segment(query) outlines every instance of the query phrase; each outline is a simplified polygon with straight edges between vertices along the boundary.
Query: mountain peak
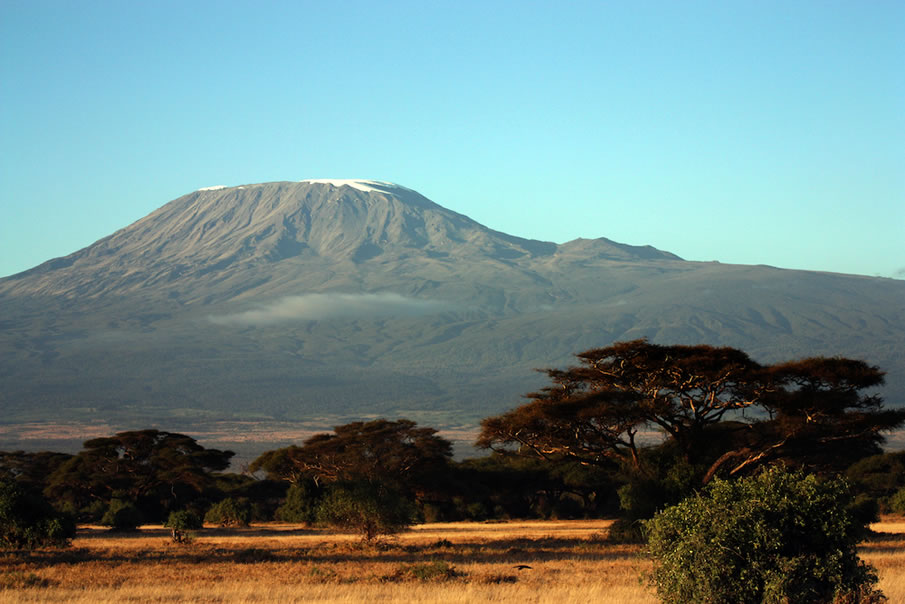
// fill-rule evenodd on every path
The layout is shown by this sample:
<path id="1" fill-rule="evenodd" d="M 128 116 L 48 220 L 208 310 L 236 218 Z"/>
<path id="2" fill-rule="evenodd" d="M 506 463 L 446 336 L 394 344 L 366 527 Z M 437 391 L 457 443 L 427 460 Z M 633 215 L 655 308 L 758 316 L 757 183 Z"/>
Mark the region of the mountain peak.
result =
<path id="1" fill-rule="evenodd" d="M 348 186 L 361 191 L 366 192 L 374 191 L 379 192 L 383 192 L 387 189 L 408 189 L 392 182 L 384 181 L 356 179 L 306 179 L 298 182 L 308 184 L 324 184 L 331 185 L 338 188 L 344 186 Z"/>

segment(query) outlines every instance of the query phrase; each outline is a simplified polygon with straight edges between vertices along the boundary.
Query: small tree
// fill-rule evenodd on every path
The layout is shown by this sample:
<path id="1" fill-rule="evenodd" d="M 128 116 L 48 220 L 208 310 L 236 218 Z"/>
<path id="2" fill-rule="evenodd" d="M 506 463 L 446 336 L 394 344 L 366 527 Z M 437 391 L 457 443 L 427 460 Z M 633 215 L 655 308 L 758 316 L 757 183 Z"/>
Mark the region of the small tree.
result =
<path id="1" fill-rule="evenodd" d="M 840 480 L 822 481 L 813 475 L 773 467 L 758 475 L 736 481 L 714 480 L 703 492 L 664 510 L 647 523 L 649 534 L 649 552 L 655 561 L 651 581 L 662 601 L 669 603 L 702 602 L 770 603 L 801 602 L 820 603 L 841 602 L 879 602 L 885 600 L 880 592 L 873 589 L 877 579 L 872 569 L 857 557 L 856 546 L 865 529 L 853 520 L 847 508 L 851 498 L 846 484 Z"/>
<path id="2" fill-rule="evenodd" d="M 171 512 L 165 526 L 170 528 L 172 533 L 172 540 L 176 543 L 187 543 L 189 540 L 189 531 L 200 530 L 203 526 L 201 518 L 196 514 L 188 509 Z"/>
<path id="3" fill-rule="evenodd" d="M 143 523 L 144 519 L 142 513 L 132 502 L 119 499 L 112 499 L 107 510 L 104 514 L 101 520 L 102 525 L 110 526 L 112 531 L 134 531 Z"/>
<path id="4" fill-rule="evenodd" d="M 51 546 L 66 546 L 75 534 L 75 525 L 71 518 L 55 511 L 43 497 L 12 481 L 0 481 L 0 549 L 28 549 Z"/>
<path id="5" fill-rule="evenodd" d="M 211 507 L 207 512 L 204 519 L 206 522 L 224 527 L 231 526 L 235 527 L 244 526 L 248 526 L 251 519 L 251 508 L 248 501 L 243 498 L 236 499 L 231 497 L 222 500 Z"/>
<path id="6" fill-rule="evenodd" d="M 394 490 L 362 481 L 354 483 L 339 483 L 332 485 L 318 508 L 318 519 L 330 525 L 342 528 L 355 530 L 361 534 L 364 541 L 369 542 L 382 535 L 395 534 L 406 528 L 413 522 L 415 510 L 411 502 Z"/>
<path id="7" fill-rule="evenodd" d="M 312 481 L 302 481 L 291 485 L 287 490 L 284 502 L 276 511 L 276 519 L 286 522 L 310 523 L 316 520 L 320 491 Z"/>

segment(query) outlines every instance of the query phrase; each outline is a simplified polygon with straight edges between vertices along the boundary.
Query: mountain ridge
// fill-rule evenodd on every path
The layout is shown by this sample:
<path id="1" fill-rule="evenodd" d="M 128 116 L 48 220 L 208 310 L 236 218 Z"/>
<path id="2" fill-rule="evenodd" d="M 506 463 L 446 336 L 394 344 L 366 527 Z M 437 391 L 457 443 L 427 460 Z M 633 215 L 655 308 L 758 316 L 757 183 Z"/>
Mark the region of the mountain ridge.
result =
<path id="1" fill-rule="evenodd" d="M 649 246 L 630 246 L 605 239 L 578 239 L 561 244 L 520 238 L 490 229 L 401 186 L 364 180 L 338 182 L 282 182 L 207 188 L 184 195 L 88 247 L 0 281 L 0 405 L 8 422 L 63 418 L 69 421 L 118 420 L 180 429 L 185 422 L 237 419 L 334 422 L 336 417 L 405 416 L 428 423 L 469 424 L 514 405 L 544 381 L 533 369 L 572 363 L 573 354 L 616 341 L 641 338 L 667 344 L 707 344 L 739 347 L 764 363 L 818 355 L 859 357 L 888 371 L 887 400 L 905 405 L 905 282 L 871 277 L 686 260 Z"/>

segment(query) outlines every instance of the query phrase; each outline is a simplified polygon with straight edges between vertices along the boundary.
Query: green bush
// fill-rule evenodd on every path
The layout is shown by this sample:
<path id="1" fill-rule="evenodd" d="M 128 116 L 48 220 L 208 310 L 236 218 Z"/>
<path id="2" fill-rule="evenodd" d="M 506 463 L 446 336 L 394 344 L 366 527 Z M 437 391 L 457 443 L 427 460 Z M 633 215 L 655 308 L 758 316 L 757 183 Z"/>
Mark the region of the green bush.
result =
<path id="1" fill-rule="evenodd" d="M 905 515 L 905 486 L 894 493 L 888 500 L 888 507 L 890 511 L 899 514 Z"/>
<path id="2" fill-rule="evenodd" d="M 880 602 L 883 596 L 873 589 L 877 579 L 872 569 L 857 557 L 856 546 L 865 528 L 853 520 L 848 508 L 852 498 L 846 484 L 839 480 L 821 480 L 812 475 L 775 468 L 753 477 L 734 481 L 715 480 L 703 492 L 662 511 L 646 524 L 649 534 L 649 552 L 655 561 L 651 581 L 662 601 L 669 603 L 703 602 L 748 604 L 799 602 L 818 603 L 843 602 Z"/>
<path id="3" fill-rule="evenodd" d="M 212 524 L 216 524 L 222 527 L 233 526 L 231 527 L 248 526 L 252 515 L 251 507 L 246 499 L 242 498 L 237 499 L 233 498 L 226 498 L 215 504 L 207 511 L 204 518 L 205 522 Z"/>
<path id="4" fill-rule="evenodd" d="M 333 526 L 354 530 L 361 533 L 363 540 L 370 542 L 380 535 L 394 534 L 406 528 L 412 523 L 415 512 L 414 505 L 395 491 L 365 482 L 333 484 L 318 508 L 318 520 Z"/>
<path id="5" fill-rule="evenodd" d="M 286 522 L 303 523 L 313 523 L 316 519 L 318 498 L 314 488 L 306 482 L 293 484 L 288 488 L 284 502 L 276 511 L 276 519 Z"/>
<path id="6" fill-rule="evenodd" d="M 68 545 L 70 540 L 75 534 L 75 525 L 71 517 L 56 512 L 42 496 L 12 481 L 0 481 L 0 549 L 33 549 L 39 547 L 59 547 Z"/>
<path id="7" fill-rule="evenodd" d="M 115 531 L 133 531 L 144 522 L 143 516 L 138 508 L 131 502 L 118 499 L 112 499 L 107 509 L 100 522 L 102 525 L 109 526 Z"/>
<path id="8" fill-rule="evenodd" d="M 171 512 L 164 526 L 171 529 L 173 541 L 177 543 L 187 543 L 190 539 L 189 531 L 200 530 L 203 526 L 201 518 L 196 514 L 188 509 Z"/>

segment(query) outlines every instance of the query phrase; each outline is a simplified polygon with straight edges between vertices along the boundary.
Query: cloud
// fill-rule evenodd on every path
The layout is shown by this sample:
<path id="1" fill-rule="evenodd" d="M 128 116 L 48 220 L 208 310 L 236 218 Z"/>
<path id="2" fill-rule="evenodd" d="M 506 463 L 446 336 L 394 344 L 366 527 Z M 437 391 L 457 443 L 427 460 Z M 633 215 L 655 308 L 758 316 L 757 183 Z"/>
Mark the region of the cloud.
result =
<path id="1" fill-rule="evenodd" d="M 210 320 L 216 324 L 245 326 L 254 325 L 270 325 L 278 323 L 296 321 L 311 321 L 335 318 L 363 318 L 405 316 L 421 316 L 441 312 L 450 308 L 448 304 L 438 301 L 415 299 L 392 293 L 379 293 L 377 294 L 312 294 L 284 297 L 274 302 L 245 311 L 226 315 L 211 316 Z"/>

